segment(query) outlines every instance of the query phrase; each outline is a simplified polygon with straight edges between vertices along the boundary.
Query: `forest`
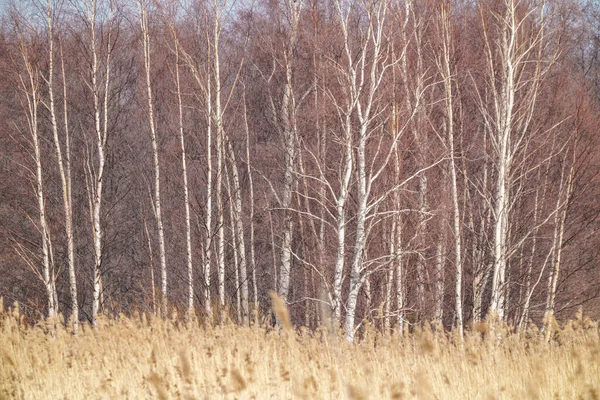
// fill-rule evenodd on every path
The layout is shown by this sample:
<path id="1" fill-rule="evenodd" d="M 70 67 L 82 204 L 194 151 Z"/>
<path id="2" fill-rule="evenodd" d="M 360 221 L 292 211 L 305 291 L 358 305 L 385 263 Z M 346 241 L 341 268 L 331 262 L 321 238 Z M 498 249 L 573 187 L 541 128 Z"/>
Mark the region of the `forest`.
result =
<path id="1" fill-rule="evenodd" d="M 498 320 L 522 332 L 532 323 L 549 332 L 553 323 L 573 317 L 577 311 L 600 320 L 600 135 L 600 4 L 578 0 L 21 0 L 7 6 L 0 25 L 0 296 L 8 306 L 16 302 L 30 322 L 61 314 L 75 331 L 83 323 L 97 324 L 98 317 L 142 312 L 160 316 L 185 315 L 216 322 L 226 317 L 243 326 L 270 316 L 272 291 L 288 308 L 292 325 L 311 329 L 333 323 L 350 342 L 369 325 L 383 332 L 402 331 L 428 321 L 460 333 L 482 320 Z"/>

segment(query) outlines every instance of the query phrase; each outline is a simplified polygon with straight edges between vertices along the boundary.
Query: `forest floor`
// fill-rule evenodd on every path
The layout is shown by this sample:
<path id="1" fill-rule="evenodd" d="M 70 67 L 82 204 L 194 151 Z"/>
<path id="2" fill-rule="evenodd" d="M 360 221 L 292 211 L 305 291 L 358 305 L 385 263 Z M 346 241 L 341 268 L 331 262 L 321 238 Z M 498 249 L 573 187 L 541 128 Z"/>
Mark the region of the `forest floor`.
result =
<path id="1" fill-rule="evenodd" d="M 382 334 L 367 326 L 357 343 L 351 344 L 324 328 L 313 332 L 301 328 L 280 330 L 262 326 L 240 327 L 231 323 L 214 326 L 163 320 L 144 316 L 101 319 L 96 329 L 83 325 L 76 337 L 61 325 L 46 322 L 32 327 L 25 324 L 22 316 L 10 310 L 0 314 L 0 399 L 359 399 L 600 399 L 600 343 L 598 325 L 590 320 L 579 318 L 558 327 L 549 345 L 535 328 L 520 336 L 498 329 L 491 332 L 488 325 L 482 324 L 466 334 L 462 342 L 456 334 L 424 327 L 405 334 Z"/>

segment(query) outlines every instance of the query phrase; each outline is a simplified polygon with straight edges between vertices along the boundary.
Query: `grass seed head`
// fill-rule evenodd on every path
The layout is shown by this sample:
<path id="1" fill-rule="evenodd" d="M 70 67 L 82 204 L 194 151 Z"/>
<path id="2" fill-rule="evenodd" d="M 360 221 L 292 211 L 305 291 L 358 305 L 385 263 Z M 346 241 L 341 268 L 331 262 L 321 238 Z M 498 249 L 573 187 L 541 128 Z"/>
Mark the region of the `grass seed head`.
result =
<path id="1" fill-rule="evenodd" d="M 273 310 L 276 315 L 279 322 L 286 331 L 292 330 L 292 326 L 290 321 L 289 312 L 287 308 L 282 299 L 278 296 L 276 292 L 270 290 L 269 295 L 271 297 Z"/>
<path id="2" fill-rule="evenodd" d="M 235 394 L 236 393 L 243 391 L 247 386 L 246 380 L 245 380 L 241 374 L 237 369 L 233 369 L 231 372 L 231 384 L 232 390 Z"/>

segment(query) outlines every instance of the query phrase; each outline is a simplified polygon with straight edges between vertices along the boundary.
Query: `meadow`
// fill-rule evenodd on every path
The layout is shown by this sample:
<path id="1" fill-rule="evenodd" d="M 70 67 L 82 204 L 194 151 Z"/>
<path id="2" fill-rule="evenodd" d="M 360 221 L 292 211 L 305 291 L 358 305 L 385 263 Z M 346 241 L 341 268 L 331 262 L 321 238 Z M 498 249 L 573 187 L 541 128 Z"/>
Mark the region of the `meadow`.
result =
<path id="1" fill-rule="evenodd" d="M 534 327 L 521 335 L 483 323 L 466 332 L 463 341 L 455 334 L 426 326 L 413 328 L 411 332 L 382 334 L 368 325 L 355 344 L 350 344 L 329 329 L 324 328 L 313 331 L 290 326 L 285 321 L 281 330 L 264 323 L 242 328 L 232 323 L 208 325 L 195 321 L 184 323 L 179 317 L 168 320 L 143 315 L 102 318 L 96 328 L 82 325 L 76 337 L 59 322 L 45 322 L 32 326 L 27 324 L 17 309 L 0 310 L 0 399 L 338 399 L 600 399 L 600 344 L 598 324 L 581 316 L 560 326 L 556 325 L 550 344 Z"/>

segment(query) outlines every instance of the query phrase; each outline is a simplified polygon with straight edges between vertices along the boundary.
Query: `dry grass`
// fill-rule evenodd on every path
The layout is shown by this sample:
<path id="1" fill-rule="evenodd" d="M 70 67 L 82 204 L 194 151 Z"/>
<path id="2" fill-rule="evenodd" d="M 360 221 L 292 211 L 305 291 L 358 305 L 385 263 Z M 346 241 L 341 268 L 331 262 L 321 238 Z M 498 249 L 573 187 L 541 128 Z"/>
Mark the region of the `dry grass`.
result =
<path id="1" fill-rule="evenodd" d="M 597 324 L 579 318 L 558 329 L 551 345 L 545 344 L 537 331 L 528 332 L 527 337 L 503 334 L 497 329 L 492 336 L 485 325 L 478 326 L 478 331 L 467 335 L 463 344 L 453 335 L 427 328 L 405 335 L 381 335 L 368 328 L 359 344 L 351 345 L 324 329 L 311 333 L 301 329 L 280 331 L 258 326 L 246 328 L 231 325 L 208 327 L 143 317 L 103 319 L 97 329 L 85 327 L 76 338 L 59 326 L 47 324 L 27 328 L 17 313 L 9 312 L 0 317 L 0 399 L 101 399 L 105 398 L 214 399 L 484 399 L 600 399 L 600 343 Z"/>

